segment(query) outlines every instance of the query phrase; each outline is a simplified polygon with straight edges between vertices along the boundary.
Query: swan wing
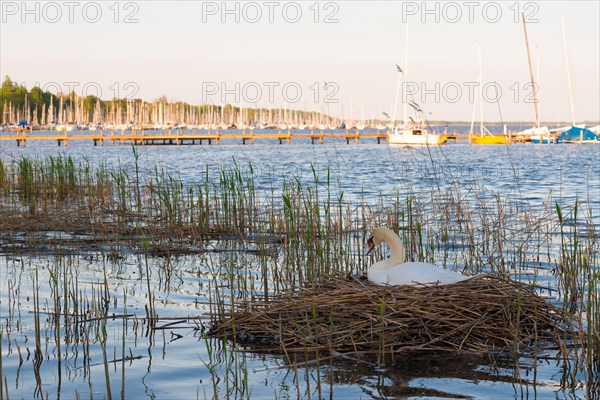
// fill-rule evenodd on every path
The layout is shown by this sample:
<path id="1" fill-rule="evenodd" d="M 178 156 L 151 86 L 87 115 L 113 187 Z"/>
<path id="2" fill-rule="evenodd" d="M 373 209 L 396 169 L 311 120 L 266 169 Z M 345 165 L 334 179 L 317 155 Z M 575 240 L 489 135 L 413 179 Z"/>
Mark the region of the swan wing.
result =
<path id="1" fill-rule="evenodd" d="M 384 285 L 404 285 L 427 284 L 438 284 L 442 285 L 449 284 L 469 279 L 470 277 L 458 273 L 443 269 L 431 264 L 418 262 L 410 262 L 399 264 L 386 269 L 369 273 L 369 280 L 377 284 Z"/>

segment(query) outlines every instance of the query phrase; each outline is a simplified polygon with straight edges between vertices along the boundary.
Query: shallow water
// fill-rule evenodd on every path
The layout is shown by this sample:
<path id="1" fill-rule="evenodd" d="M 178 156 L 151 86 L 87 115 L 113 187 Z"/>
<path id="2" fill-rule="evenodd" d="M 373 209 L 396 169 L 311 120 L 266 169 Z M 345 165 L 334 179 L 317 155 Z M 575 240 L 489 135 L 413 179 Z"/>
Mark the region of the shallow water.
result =
<path id="1" fill-rule="evenodd" d="M 203 254 L 177 257 L 147 257 L 133 249 L 124 248 L 117 259 L 108 258 L 108 252 L 86 250 L 70 255 L 61 255 L 51 249 L 43 254 L 3 254 L 0 264 L 0 301 L 3 386 L 11 398 L 75 398 L 108 398 L 102 345 L 102 324 L 73 320 L 56 330 L 52 303 L 53 274 L 61 274 L 79 293 L 93 320 L 94 308 L 102 305 L 104 289 L 111 293 L 106 341 L 108 373 L 113 398 L 120 397 L 123 370 L 125 371 L 125 398 L 212 398 L 217 390 L 218 397 L 253 398 L 445 398 L 584 397 L 592 393 L 580 368 L 569 370 L 551 354 L 541 354 L 537 360 L 522 357 L 516 366 L 513 360 L 496 359 L 492 364 L 487 358 L 420 354 L 387 360 L 385 365 L 351 359 L 325 359 L 306 365 L 301 357 L 290 364 L 283 356 L 232 351 L 227 342 L 202 337 L 214 289 L 213 269 L 235 266 L 241 274 L 251 275 L 259 293 L 261 258 L 247 246 L 231 240 L 205 241 Z M 322 144 L 224 144 L 217 146 L 138 146 L 140 171 L 152 177 L 157 166 L 165 169 L 189 184 L 202 180 L 206 174 L 218 178 L 219 166 L 236 164 L 246 171 L 253 168 L 257 192 L 280 191 L 283 180 L 292 176 L 304 182 L 314 182 L 315 170 L 322 185 L 329 172 L 334 191 L 343 191 L 346 204 L 365 201 L 374 205 L 406 192 L 443 194 L 448 187 L 460 187 L 464 193 L 473 193 L 479 205 L 498 198 L 531 210 L 553 209 L 555 201 L 567 207 L 578 201 L 591 211 L 591 231 L 600 231 L 600 146 L 514 144 L 509 146 L 473 146 L 452 143 L 438 148 L 391 147 L 366 140 L 358 145 L 333 140 Z M 5 164 L 22 156 L 43 158 L 60 153 L 96 165 L 103 163 L 134 169 L 134 153 L 129 145 L 94 147 L 88 142 L 71 141 L 66 149 L 49 142 L 31 142 L 24 148 L 1 142 L 0 155 Z M 520 273 L 534 272 L 540 282 L 556 288 L 556 279 L 552 273 L 557 255 L 521 266 Z M 150 335 L 142 321 L 147 314 L 148 284 L 155 297 L 155 311 L 162 319 Z M 39 292 L 42 356 L 36 363 L 34 293 Z M 70 336 L 81 340 L 70 343 L 64 340 L 66 329 L 72 329 Z M 55 337 L 62 337 L 59 351 Z M 561 384 L 575 384 L 569 389 Z"/>

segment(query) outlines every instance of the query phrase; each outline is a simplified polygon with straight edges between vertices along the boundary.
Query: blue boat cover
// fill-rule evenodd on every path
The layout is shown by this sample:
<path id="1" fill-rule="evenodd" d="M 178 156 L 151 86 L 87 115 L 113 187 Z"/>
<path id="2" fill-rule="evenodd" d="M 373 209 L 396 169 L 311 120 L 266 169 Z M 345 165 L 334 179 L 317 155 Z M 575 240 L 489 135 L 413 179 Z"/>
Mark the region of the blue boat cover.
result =
<path id="1" fill-rule="evenodd" d="M 572 127 L 566 131 L 561 134 L 560 138 L 564 142 L 577 142 L 584 141 L 588 142 L 591 141 L 595 141 L 600 142 L 600 136 L 596 135 L 595 133 L 588 129 L 577 127 Z"/>

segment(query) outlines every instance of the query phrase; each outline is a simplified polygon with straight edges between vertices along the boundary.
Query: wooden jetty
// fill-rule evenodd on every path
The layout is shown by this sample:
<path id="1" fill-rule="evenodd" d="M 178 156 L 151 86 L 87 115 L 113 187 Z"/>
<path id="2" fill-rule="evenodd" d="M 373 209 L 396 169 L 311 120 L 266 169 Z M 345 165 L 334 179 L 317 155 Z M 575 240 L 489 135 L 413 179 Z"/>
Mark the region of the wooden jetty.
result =
<path id="1" fill-rule="evenodd" d="M 379 144 L 383 141 L 387 142 L 387 133 L 379 131 L 375 132 L 362 132 L 358 130 L 352 131 L 326 133 L 322 131 L 314 131 L 306 132 L 289 130 L 285 131 L 255 133 L 252 129 L 240 132 L 204 131 L 196 131 L 186 132 L 179 130 L 170 130 L 166 132 L 152 132 L 134 129 L 135 130 L 109 131 L 90 131 L 52 132 L 45 134 L 38 133 L 34 134 L 30 131 L 21 131 L 7 135 L 0 135 L 0 141 L 16 141 L 18 146 L 26 146 L 28 141 L 51 140 L 56 141 L 58 145 L 68 146 L 70 140 L 86 140 L 93 141 L 94 145 L 104 145 L 104 142 L 139 145 L 179 145 L 212 143 L 219 144 L 225 140 L 241 140 L 242 144 L 253 144 L 255 140 L 277 140 L 279 144 L 288 143 L 298 139 L 309 139 L 312 144 L 317 142 L 323 144 L 326 139 L 344 139 L 347 144 L 353 142 L 358 144 L 361 139 L 374 138 Z"/>
<path id="2" fill-rule="evenodd" d="M 260 132 L 256 133 L 252 130 L 244 130 L 236 132 L 203 130 L 201 131 L 193 130 L 189 132 L 173 129 L 166 131 L 151 131 L 140 129 L 113 131 L 54 131 L 47 133 L 34 133 L 29 128 L 12 132 L 8 135 L 0 135 L 0 141 L 16 141 L 17 146 L 26 146 L 28 141 L 53 140 L 59 145 L 68 146 L 70 140 L 86 140 L 93 141 L 94 146 L 102 145 L 106 142 L 139 145 L 179 145 L 212 143 L 219 144 L 225 140 L 241 140 L 242 144 L 253 144 L 255 140 L 277 140 L 279 144 L 291 144 L 292 140 L 303 139 L 309 139 L 312 144 L 318 143 L 323 144 L 326 139 L 343 139 L 348 144 L 352 142 L 358 144 L 361 139 L 371 138 L 376 140 L 379 145 L 382 141 L 387 143 L 388 135 L 387 131 L 363 132 L 356 130 L 337 131 L 325 133 L 323 130 L 295 131 Z M 459 136 L 465 136 L 455 133 L 446 135 L 448 140 L 457 141 Z"/>

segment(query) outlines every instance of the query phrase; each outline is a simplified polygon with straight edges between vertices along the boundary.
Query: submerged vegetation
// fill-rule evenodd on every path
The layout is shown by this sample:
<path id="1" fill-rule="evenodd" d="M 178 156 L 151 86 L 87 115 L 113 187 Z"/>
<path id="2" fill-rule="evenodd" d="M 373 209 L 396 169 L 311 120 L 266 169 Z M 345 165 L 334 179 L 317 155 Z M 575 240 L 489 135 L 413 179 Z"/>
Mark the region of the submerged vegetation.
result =
<path id="1" fill-rule="evenodd" d="M 256 302 L 267 303 L 288 291 L 319 287 L 333 277 L 363 274 L 372 260 L 363 256 L 364 240 L 373 227 L 386 226 L 401 234 L 409 259 L 431 262 L 469 274 L 494 273 L 525 283 L 573 317 L 574 324 L 562 332 L 559 360 L 567 366 L 560 384 L 569 391 L 584 385 L 587 394 L 599 393 L 600 353 L 600 268 L 599 239 L 592 208 L 586 200 L 575 200 L 571 205 L 549 193 L 543 204 L 530 205 L 516 189 L 506 194 L 492 193 L 479 184 L 461 185 L 440 174 L 427 191 L 410 188 L 373 196 L 344 192 L 328 166 L 325 171 L 313 166 L 311 180 L 293 176 L 285 177 L 280 185 L 257 174 L 251 164 L 203 170 L 194 182 L 187 182 L 157 167 L 152 171 L 140 171 L 139 156 L 135 149 L 132 165 L 93 165 L 60 155 L 41 160 L 23 157 L 9 162 L 0 160 L 0 241 L 13 275 L 1 286 L 8 291 L 2 299 L 1 354 L 12 354 L 32 362 L 36 381 L 35 397 L 47 397 L 39 370 L 45 358 L 52 357 L 60 363 L 76 363 L 83 352 L 82 370 L 92 392 L 90 373 L 94 361 L 103 366 L 103 392 L 124 395 L 127 365 L 137 358 L 125 344 L 140 337 L 167 342 L 166 331 L 171 328 L 171 341 L 178 339 L 176 329 L 185 326 L 206 346 L 207 356 L 202 362 L 210 373 L 213 395 L 203 393 L 196 397 L 228 396 L 249 397 L 246 355 L 237 351 L 239 332 L 219 342 L 207 335 L 205 320 L 218 320 Z M 160 294 L 168 293 L 172 280 L 185 280 L 170 260 L 193 257 L 193 273 L 200 277 L 194 308 L 182 310 L 182 315 L 160 315 L 168 303 Z M 20 275 L 29 273 L 33 303 L 26 306 L 33 312 L 34 340 L 24 342 L 14 337 L 22 331 Z M 316 353 L 306 350 L 301 361 L 309 365 L 331 364 L 338 353 L 320 347 Z M 120 265 L 133 258 L 137 267 L 136 290 L 120 283 Z M 96 277 L 83 279 L 77 266 L 80 259 L 93 261 Z M 321 398 L 321 389 L 332 383 L 319 381 L 317 386 L 305 390 Z M 32 254 L 44 262 L 26 265 L 23 259 Z M 144 314 L 129 311 L 133 301 L 140 303 Z M 378 310 L 385 314 L 388 301 L 382 297 Z M 0 376 L 4 382 L 7 371 L 0 358 Z M 287 360 L 298 375 L 297 358 Z M 533 352 L 532 359 L 554 357 Z M 5 384 L 3 389 L 10 395 L 11 387 Z M 380 355 L 386 352 L 382 341 Z M 523 312 L 531 312 L 523 303 Z"/>

